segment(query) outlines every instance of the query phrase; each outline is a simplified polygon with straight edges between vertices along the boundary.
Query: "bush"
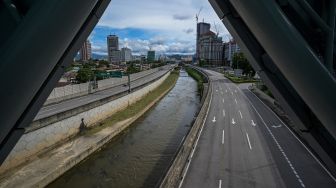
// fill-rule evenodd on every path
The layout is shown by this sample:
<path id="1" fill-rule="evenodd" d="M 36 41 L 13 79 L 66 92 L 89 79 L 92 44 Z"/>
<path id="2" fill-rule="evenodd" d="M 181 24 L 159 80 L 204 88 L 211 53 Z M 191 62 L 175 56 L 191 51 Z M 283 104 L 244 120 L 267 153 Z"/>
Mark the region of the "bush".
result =
<path id="1" fill-rule="evenodd" d="M 94 75 L 94 72 L 89 68 L 81 68 L 78 72 L 77 77 L 76 75 L 76 80 L 80 82 L 80 83 L 84 83 L 89 81 L 93 79 Z"/>
<path id="2" fill-rule="evenodd" d="M 140 72 L 140 69 L 134 66 L 133 62 L 132 65 L 131 63 L 127 69 L 126 73 L 128 74 L 132 74 L 135 73 Z"/>
<path id="3" fill-rule="evenodd" d="M 243 70 L 242 74 L 249 75 L 251 77 L 253 77 L 255 75 L 255 71 L 254 70 L 242 52 L 238 52 L 240 53 L 234 53 L 232 60 L 232 68 L 238 68 Z"/>
<path id="4" fill-rule="evenodd" d="M 237 77 L 233 75 L 228 74 L 224 74 L 224 76 L 230 80 L 235 83 L 246 83 L 257 82 L 257 80 L 244 76 L 242 77 Z"/>
<path id="5" fill-rule="evenodd" d="M 197 81 L 198 91 L 201 96 L 203 95 L 203 87 L 204 89 L 203 83 L 205 82 L 203 76 L 193 69 L 188 67 L 186 67 L 186 71 L 191 77 Z"/>

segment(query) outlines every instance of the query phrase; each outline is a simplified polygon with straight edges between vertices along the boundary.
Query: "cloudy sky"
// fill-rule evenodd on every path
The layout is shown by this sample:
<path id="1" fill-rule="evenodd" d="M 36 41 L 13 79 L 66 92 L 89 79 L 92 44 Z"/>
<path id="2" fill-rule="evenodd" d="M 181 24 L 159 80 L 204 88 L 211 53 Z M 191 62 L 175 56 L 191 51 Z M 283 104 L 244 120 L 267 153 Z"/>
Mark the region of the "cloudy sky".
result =
<path id="1" fill-rule="evenodd" d="M 131 48 L 135 54 L 145 54 L 151 48 L 161 54 L 173 54 L 177 53 L 186 54 L 195 54 L 196 22 L 195 16 L 201 7 L 200 21 L 204 20 L 212 25 L 212 30 L 215 31 L 214 23 L 216 23 L 219 33 L 223 40 L 228 40 L 229 36 L 227 31 L 223 25 L 207 0 L 118 0 L 112 0 L 98 24 L 91 34 L 90 39 L 92 43 L 92 49 L 94 53 L 102 54 L 106 54 L 106 36 L 109 34 L 115 34 L 119 36 L 120 48 L 125 46 Z"/>

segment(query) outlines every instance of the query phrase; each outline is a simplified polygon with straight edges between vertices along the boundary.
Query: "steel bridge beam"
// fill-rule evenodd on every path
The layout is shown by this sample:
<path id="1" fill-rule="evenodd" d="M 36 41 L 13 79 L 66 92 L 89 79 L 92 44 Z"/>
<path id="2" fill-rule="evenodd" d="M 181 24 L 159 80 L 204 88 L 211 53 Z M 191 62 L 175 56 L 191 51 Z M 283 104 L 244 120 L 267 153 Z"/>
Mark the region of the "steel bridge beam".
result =
<path id="1" fill-rule="evenodd" d="M 0 33 L 0 83 L 1 87 L 0 98 L 1 107 L 0 112 L 0 164 L 4 161 L 6 157 L 15 145 L 20 137 L 24 134 L 25 128 L 29 125 L 64 72 L 65 68 L 70 64 L 81 46 L 87 38 L 111 0 L 20 0 L 6 0 L 0 2 L 0 22 L 1 26 Z"/>

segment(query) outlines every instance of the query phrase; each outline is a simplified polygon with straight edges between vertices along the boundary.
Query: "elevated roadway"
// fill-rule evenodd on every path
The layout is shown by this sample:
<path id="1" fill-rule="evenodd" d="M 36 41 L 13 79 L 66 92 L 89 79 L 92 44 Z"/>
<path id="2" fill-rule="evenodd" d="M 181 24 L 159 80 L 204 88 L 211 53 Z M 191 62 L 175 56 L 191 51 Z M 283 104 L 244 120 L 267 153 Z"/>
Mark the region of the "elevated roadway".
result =
<path id="1" fill-rule="evenodd" d="M 50 105 L 44 106 L 41 108 L 34 120 L 38 120 L 69 110 L 74 109 L 87 104 L 115 95 L 128 91 L 129 88 L 128 85 L 117 85 L 119 86 L 112 87 L 108 89 L 99 91 L 94 93 L 79 97 L 70 99 L 62 102 Z M 146 84 L 162 76 L 167 73 L 170 69 L 170 67 L 165 67 L 165 68 L 154 73 L 145 76 L 135 80 L 131 82 L 131 90 L 138 87 Z"/>

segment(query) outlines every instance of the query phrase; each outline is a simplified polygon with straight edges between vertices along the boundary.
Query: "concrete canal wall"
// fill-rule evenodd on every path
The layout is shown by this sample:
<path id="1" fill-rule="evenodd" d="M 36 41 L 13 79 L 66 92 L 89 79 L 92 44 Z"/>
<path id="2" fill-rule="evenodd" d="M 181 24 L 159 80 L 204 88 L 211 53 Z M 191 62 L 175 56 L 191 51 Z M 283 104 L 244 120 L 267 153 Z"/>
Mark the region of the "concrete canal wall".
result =
<path id="1" fill-rule="evenodd" d="M 38 120 L 39 122 L 32 122 L 32 128 L 23 135 L 0 168 L 0 175 L 5 172 L 24 163 L 32 160 L 42 153 L 66 141 L 79 133 L 79 128 L 83 119 L 86 126 L 90 127 L 93 126 L 117 112 L 136 102 L 163 83 L 171 72 L 169 70 L 167 73 L 157 80 L 129 94 L 120 96 L 114 100 L 107 101 L 99 106 L 89 108 L 86 106 L 78 107 L 88 109 L 84 111 L 81 109 L 72 109 L 81 113 L 65 112 L 65 113 L 74 115 L 64 118 L 58 118 L 59 114 L 53 115 L 56 117 L 47 117 L 50 119 L 44 122 L 48 122 L 52 119 L 60 119 L 60 121 L 55 121 L 50 124 L 42 124 L 43 120 Z"/>
<path id="2" fill-rule="evenodd" d="M 178 187 L 188 169 L 189 164 L 190 164 L 193 153 L 196 146 L 197 141 L 201 133 L 207 116 L 209 107 L 211 103 L 212 93 L 212 88 L 210 80 L 204 72 L 199 69 L 195 67 L 189 66 L 207 78 L 208 82 L 207 84 L 204 84 L 204 88 L 202 100 L 202 106 L 200 111 L 193 125 L 186 136 L 180 148 L 175 157 L 175 158 L 166 174 L 161 183 L 160 188 L 165 188 Z"/>

